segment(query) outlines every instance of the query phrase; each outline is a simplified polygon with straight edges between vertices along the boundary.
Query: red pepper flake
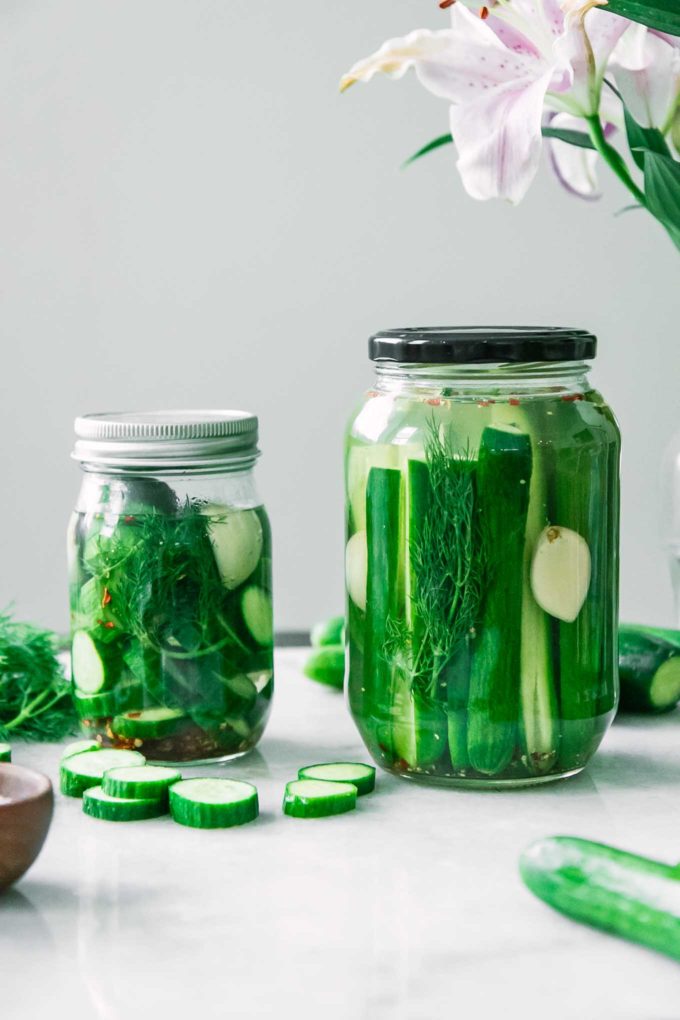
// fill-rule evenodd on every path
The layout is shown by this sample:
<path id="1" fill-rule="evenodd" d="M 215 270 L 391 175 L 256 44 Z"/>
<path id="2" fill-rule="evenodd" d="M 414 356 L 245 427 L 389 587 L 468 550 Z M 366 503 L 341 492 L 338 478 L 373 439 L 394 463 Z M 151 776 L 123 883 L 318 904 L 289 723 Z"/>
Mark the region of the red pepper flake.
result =
<path id="1" fill-rule="evenodd" d="M 367 398 L 374 398 L 379 396 L 379 395 L 378 391 L 373 390 L 369 390 L 366 394 Z"/>
<path id="2" fill-rule="evenodd" d="M 112 597 L 107 587 L 105 586 L 101 603 L 102 607 L 106 607 L 112 600 Z"/>
<path id="3" fill-rule="evenodd" d="M 110 630 L 115 628 L 114 622 L 110 621 L 105 621 L 100 619 L 96 622 L 105 628 Z"/>
<path id="4" fill-rule="evenodd" d="M 565 402 L 574 402 L 583 400 L 583 395 L 579 394 L 572 394 L 570 395 L 565 395 L 561 397 L 561 400 Z"/>
<path id="5" fill-rule="evenodd" d="M 520 406 L 520 402 L 519 399 L 515 398 L 509 398 L 509 404 L 512 406 Z"/>
<path id="6" fill-rule="evenodd" d="M 487 407 L 494 403 L 493 401 L 489 400 L 484 400 L 478 402 L 477 406 L 482 408 Z"/>
<path id="7" fill-rule="evenodd" d="M 133 515 L 128 515 L 124 517 L 124 523 L 129 525 L 130 524 L 136 523 L 136 517 Z"/>
<path id="8" fill-rule="evenodd" d="M 489 15 L 489 8 L 486 6 L 482 6 L 479 12 L 479 16 L 482 20 L 486 20 Z"/>
<path id="9" fill-rule="evenodd" d="M 450 8 L 457 0 L 440 0 L 439 7 L 443 10 Z"/>
<path id="10" fill-rule="evenodd" d="M 442 405 L 443 401 L 438 398 L 429 398 L 424 402 L 431 406 L 438 406 Z"/>

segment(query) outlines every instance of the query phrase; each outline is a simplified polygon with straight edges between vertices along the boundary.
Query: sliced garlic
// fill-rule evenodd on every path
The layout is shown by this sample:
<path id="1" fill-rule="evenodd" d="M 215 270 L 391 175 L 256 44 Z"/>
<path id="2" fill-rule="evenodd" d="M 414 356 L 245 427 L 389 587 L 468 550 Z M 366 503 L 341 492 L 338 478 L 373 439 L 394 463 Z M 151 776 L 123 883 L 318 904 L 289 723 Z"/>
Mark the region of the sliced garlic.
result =
<path id="1" fill-rule="evenodd" d="M 536 543 L 531 568 L 531 587 L 536 602 L 547 613 L 565 622 L 574 622 L 585 601 L 589 589 L 591 576 L 591 557 L 588 545 L 584 538 L 574 530 L 552 524 L 542 531 Z"/>
<path id="2" fill-rule="evenodd" d="M 364 612 L 366 608 L 367 590 L 367 535 L 365 531 L 359 531 L 354 534 L 347 543 L 345 561 L 346 584 L 349 595 L 354 604 Z"/>

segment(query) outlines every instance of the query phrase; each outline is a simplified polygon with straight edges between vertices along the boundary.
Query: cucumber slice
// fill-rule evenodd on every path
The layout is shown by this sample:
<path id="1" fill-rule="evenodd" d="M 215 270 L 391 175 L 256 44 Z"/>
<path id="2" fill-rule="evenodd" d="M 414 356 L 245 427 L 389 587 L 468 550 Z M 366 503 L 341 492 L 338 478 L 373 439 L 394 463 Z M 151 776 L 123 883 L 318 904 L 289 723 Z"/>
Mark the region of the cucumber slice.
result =
<path id="1" fill-rule="evenodd" d="M 345 620 L 344 616 L 337 616 L 315 624 L 311 632 L 311 644 L 313 648 L 329 646 L 336 646 L 344 643 Z"/>
<path id="2" fill-rule="evenodd" d="M 160 799 L 123 798 L 107 794 L 102 787 L 98 785 L 85 790 L 83 794 L 83 810 L 85 814 L 98 819 L 112 821 L 136 821 L 158 817 L 167 813 L 167 804 Z"/>
<path id="3" fill-rule="evenodd" d="M 132 750 L 103 749 L 98 751 L 87 751 L 76 754 L 62 761 L 60 765 L 60 782 L 61 792 L 67 796 L 80 797 L 85 790 L 101 784 L 105 772 L 115 767 L 143 765 L 145 761 L 144 755 Z"/>
<path id="4" fill-rule="evenodd" d="M 69 743 L 62 752 L 61 761 L 74 756 L 74 755 L 87 752 L 97 751 L 101 749 L 101 745 L 95 740 L 84 739 Z"/>
<path id="5" fill-rule="evenodd" d="M 245 702 L 247 706 L 251 705 L 255 700 L 258 692 L 253 680 L 243 674 L 235 674 L 223 679 L 224 684 L 228 691 L 232 695 L 240 701 Z"/>
<path id="6" fill-rule="evenodd" d="M 114 768 L 106 772 L 103 778 L 102 789 L 107 796 L 134 799 L 164 800 L 167 804 L 169 787 L 182 779 L 179 770 L 161 766 L 140 765 L 138 766 Z"/>
<path id="7" fill-rule="evenodd" d="M 264 646 L 271 645 L 273 638 L 273 610 L 271 596 L 261 588 L 252 585 L 244 591 L 242 596 L 241 605 L 244 621 L 254 640 L 260 645 Z"/>
<path id="8" fill-rule="evenodd" d="M 374 791 L 376 771 L 375 767 L 361 763 L 347 763 L 340 762 L 314 765 L 301 768 L 298 773 L 299 779 L 321 780 L 338 783 L 349 783 L 356 786 L 358 797 Z"/>
<path id="9" fill-rule="evenodd" d="M 116 697 L 114 692 L 107 692 L 90 696 L 85 696 L 79 695 L 76 691 L 74 699 L 78 716 L 81 720 L 90 719 L 101 719 L 115 715 L 117 707 Z"/>
<path id="10" fill-rule="evenodd" d="M 335 781 L 331 782 L 313 779 L 301 779 L 287 783 L 283 803 L 283 812 L 288 815 L 301 818 L 311 818 L 331 816 L 350 811 L 356 807 L 357 787 L 351 783 Z"/>
<path id="11" fill-rule="evenodd" d="M 252 574 L 260 559 L 264 542 L 262 526 L 257 513 L 253 510 L 235 510 L 222 506 L 208 504 L 200 511 L 211 519 L 208 529 L 220 575 L 226 588 L 233 591 Z"/>
<path id="12" fill-rule="evenodd" d="M 343 645 L 338 646 L 328 646 L 315 649 L 307 659 L 303 667 L 304 676 L 329 686 L 342 690 L 344 682 L 345 662 L 345 650 Z"/>
<path id="13" fill-rule="evenodd" d="M 259 813 L 258 796 L 256 788 L 249 783 L 227 779 L 204 778 L 184 780 L 171 786 L 169 793 L 170 801 L 170 814 L 175 821 L 186 826 L 201 828 L 223 828 L 244 824 L 257 818 Z"/>
<path id="14" fill-rule="evenodd" d="M 74 633 L 72 644 L 72 656 L 71 661 L 73 682 L 80 693 L 87 695 L 99 693 L 117 679 L 119 663 L 113 663 L 104 658 L 93 639 L 86 631 L 79 630 Z"/>
<path id="15" fill-rule="evenodd" d="M 11 762 L 11 747 L 8 743 L 0 742 L 0 762 Z"/>
<path id="16" fill-rule="evenodd" d="M 367 564 L 368 552 L 366 531 L 360 531 L 353 534 L 347 543 L 345 557 L 345 571 L 347 591 L 351 600 L 364 613 L 366 609 L 367 595 Z"/>
<path id="17" fill-rule="evenodd" d="M 112 730 L 116 735 L 128 738 L 151 739 L 159 739 L 167 736 L 175 731 L 180 720 L 185 718 L 184 710 L 162 707 L 130 711 L 115 717 L 111 725 Z"/>
<path id="18" fill-rule="evenodd" d="M 622 626 L 619 631 L 620 708 L 622 712 L 637 712 L 658 713 L 673 709 L 680 698 L 680 647 L 643 630 Z"/>

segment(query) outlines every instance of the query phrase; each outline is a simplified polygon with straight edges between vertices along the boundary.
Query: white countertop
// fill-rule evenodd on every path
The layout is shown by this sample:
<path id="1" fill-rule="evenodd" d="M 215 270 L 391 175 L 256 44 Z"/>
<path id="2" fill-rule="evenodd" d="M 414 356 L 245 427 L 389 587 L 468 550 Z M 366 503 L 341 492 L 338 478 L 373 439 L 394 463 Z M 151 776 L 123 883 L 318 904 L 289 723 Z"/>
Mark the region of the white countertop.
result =
<path id="1" fill-rule="evenodd" d="M 202 770 L 254 781 L 260 791 L 261 817 L 254 823 L 231 830 L 195 831 L 166 819 L 126 824 L 99 822 L 82 815 L 80 802 L 58 795 L 53 825 L 40 858 L 19 884 L 0 900 L 0 1014 L 4 1020 L 94 1020 L 269 1017 L 323 1020 L 449 1020 L 456 1017 L 513 1020 L 676 1020 L 680 1015 L 680 966 L 672 961 L 581 926 L 554 913 L 524 890 L 516 870 L 519 853 L 534 838 L 557 833 L 579 835 L 672 861 L 680 858 L 680 711 L 659 719 L 617 723 L 585 775 L 549 786 L 514 792 L 471 792 L 417 786 L 379 772 L 376 793 L 361 800 L 356 812 L 330 819 L 298 820 L 281 815 L 283 787 L 301 765 L 327 760 L 368 760 L 341 696 L 300 676 L 303 649 L 278 652 L 277 692 L 272 719 L 258 750 L 233 764 Z M 13 760 L 49 773 L 56 785 L 59 749 L 53 745 L 16 745 Z"/>

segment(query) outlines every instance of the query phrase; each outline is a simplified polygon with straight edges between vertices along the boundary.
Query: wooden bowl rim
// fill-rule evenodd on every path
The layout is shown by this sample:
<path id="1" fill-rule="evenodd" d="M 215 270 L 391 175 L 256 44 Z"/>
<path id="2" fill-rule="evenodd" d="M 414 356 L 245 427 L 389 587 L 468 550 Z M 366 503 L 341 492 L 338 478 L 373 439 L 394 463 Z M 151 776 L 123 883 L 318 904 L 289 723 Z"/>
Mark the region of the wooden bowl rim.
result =
<path id="1" fill-rule="evenodd" d="M 10 809 L 19 804 L 25 804 L 43 797 L 47 793 L 51 792 L 52 786 L 50 779 L 45 774 L 29 768 L 11 763 L 0 763 L 0 778 L 5 770 L 33 784 L 33 790 L 25 795 L 13 797 L 6 803 L 0 803 L 0 812 Z"/>

